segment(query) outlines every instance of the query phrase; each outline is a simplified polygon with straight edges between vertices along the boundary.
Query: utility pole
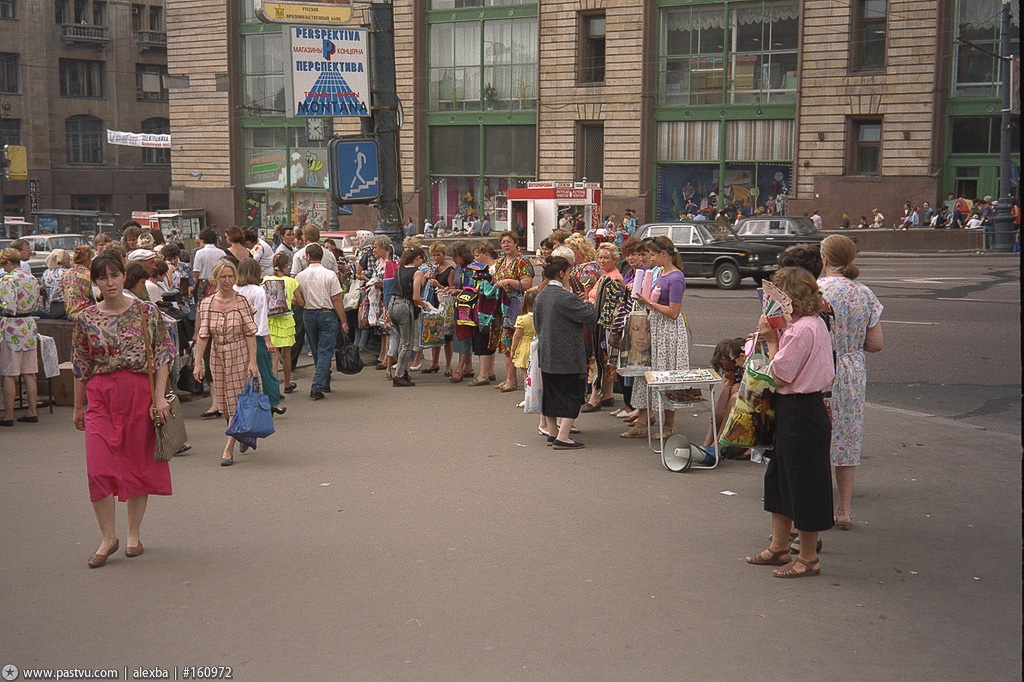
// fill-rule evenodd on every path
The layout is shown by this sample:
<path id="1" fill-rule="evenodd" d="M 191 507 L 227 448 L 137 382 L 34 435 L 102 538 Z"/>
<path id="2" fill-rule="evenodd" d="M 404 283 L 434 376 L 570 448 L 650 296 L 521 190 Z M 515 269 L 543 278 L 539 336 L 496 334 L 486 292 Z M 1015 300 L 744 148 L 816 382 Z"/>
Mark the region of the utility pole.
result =
<path id="1" fill-rule="evenodd" d="M 378 201 L 378 223 L 375 233 L 390 236 L 397 254 L 401 252 L 403 239 L 398 148 L 399 112 L 399 102 L 396 89 L 393 6 L 391 0 L 372 0 L 370 7 L 370 28 L 369 33 L 371 65 L 370 80 L 372 99 L 372 127 L 378 146 L 380 194 Z"/>
<path id="2" fill-rule="evenodd" d="M 1001 78 L 1002 101 L 1000 163 L 1000 194 L 996 209 L 992 250 L 998 252 L 1010 252 L 1014 244 L 1014 223 L 1011 211 L 1013 199 L 1013 191 L 1011 185 L 1011 156 L 1012 152 L 1011 137 L 1012 128 L 1010 75 L 1012 66 L 1011 59 L 1011 9 L 1010 0 L 1003 0 L 1001 14 L 1000 72 Z"/>

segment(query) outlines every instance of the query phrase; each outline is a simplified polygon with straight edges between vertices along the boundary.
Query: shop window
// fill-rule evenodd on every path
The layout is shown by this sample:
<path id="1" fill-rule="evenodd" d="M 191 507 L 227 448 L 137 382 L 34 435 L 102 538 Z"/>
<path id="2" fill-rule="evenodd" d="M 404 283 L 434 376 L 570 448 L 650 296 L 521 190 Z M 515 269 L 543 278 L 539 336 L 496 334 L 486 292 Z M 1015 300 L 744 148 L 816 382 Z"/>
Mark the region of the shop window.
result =
<path id="1" fill-rule="evenodd" d="M 65 122 L 67 155 L 67 163 L 81 163 L 98 164 L 103 163 L 103 145 L 105 141 L 102 119 L 87 115 L 70 116 Z"/>
<path id="2" fill-rule="evenodd" d="M 667 105 L 722 104 L 725 75 L 725 34 L 726 18 L 724 5 L 707 5 L 698 7 L 669 8 L 662 11 L 661 35 L 660 47 L 662 53 L 659 58 L 661 103 Z"/>
<path id="3" fill-rule="evenodd" d="M 606 37 L 606 20 L 604 12 L 598 14 L 582 13 L 578 15 L 578 21 L 580 41 L 578 59 L 578 80 L 582 83 L 601 83 L 605 81 Z"/>
<path id="4" fill-rule="evenodd" d="M 432 175 L 478 175 L 480 168 L 480 130 L 478 126 L 431 126 L 429 135 L 430 145 L 430 171 Z"/>
<path id="5" fill-rule="evenodd" d="M 999 59 L 996 55 L 1000 53 L 1001 33 L 1001 6 L 999 0 L 959 0 L 956 6 L 956 18 L 954 22 L 954 97 L 1001 97 L 1001 72 Z M 1011 3 L 1011 54 L 1020 55 L 1020 31 L 1019 12 L 1015 9 L 1018 3 Z"/>
<path id="6" fill-rule="evenodd" d="M 99 195 L 91 194 L 89 195 L 71 195 L 71 206 L 72 210 L 92 211 L 100 211 L 109 212 L 111 209 L 112 199 L 112 195 Z"/>
<path id="7" fill-rule="evenodd" d="M 170 154 L 171 150 L 168 148 L 143 148 L 143 163 L 148 164 L 170 164 L 171 159 Z M 141 132 L 151 134 L 170 134 L 170 124 L 167 118 L 154 117 L 141 122 Z"/>
<path id="8" fill-rule="evenodd" d="M 440 9 L 456 9 L 471 8 L 487 6 L 505 6 L 531 4 L 535 4 L 537 0 L 430 0 L 430 8 L 435 10 Z"/>
<path id="9" fill-rule="evenodd" d="M 731 103 L 795 102 L 796 96 L 798 64 L 797 57 L 799 22 L 799 3 L 788 0 L 781 2 L 766 2 L 744 3 L 730 12 L 731 41 L 729 61 L 728 96 Z"/>
<path id="10" fill-rule="evenodd" d="M 588 123 L 578 123 L 577 168 L 577 176 L 590 182 L 603 182 L 604 152 L 604 123 Z"/>
<path id="11" fill-rule="evenodd" d="M 880 175 L 880 170 L 882 123 L 882 119 L 853 119 L 851 123 L 852 135 L 850 136 L 852 143 L 849 152 L 850 163 L 849 167 L 852 174 L 863 175 Z"/>
<path id="12" fill-rule="evenodd" d="M 851 33 L 853 44 L 851 45 L 852 65 L 853 70 L 884 70 L 885 66 L 886 42 L 887 0 L 853 0 L 851 7 L 853 12 L 853 29 Z"/>
<path id="13" fill-rule="evenodd" d="M 955 117 L 951 119 L 952 126 L 950 152 L 954 154 L 999 154 L 1001 143 L 1001 117 Z M 1020 150 L 1019 116 L 1013 116 L 1011 124 L 1011 149 Z"/>
<path id="14" fill-rule="evenodd" d="M 490 176 L 531 176 L 535 175 L 536 159 L 536 127 L 531 126 L 485 126 L 484 131 L 485 142 L 484 149 L 484 174 Z"/>
<path id="15" fill-rule="evenodd" d="M 15 53 L 0 53 L 0 93 L 16 93 L 20 92 L 19 81 L 19 55 Z"/>
<path id="16" fill-rule="evenodd" d="M 0 19 L 17 19 L 17 7 L 16 0 L 0 0 Z"/>
<path id="17" fill-rule="evenodd" d="M 100 61 L 69 59 L 60 59 L 60 95 L 67 97 L 98 98 L 103 97 L 103 76 L 104 62 Z"/>
<path id="18" fill-rule="evenodd" d="M 146 194 L 146 210 L 151 212 L 158 211 L 165 211 L 169 209 L 169 194 Z"/>

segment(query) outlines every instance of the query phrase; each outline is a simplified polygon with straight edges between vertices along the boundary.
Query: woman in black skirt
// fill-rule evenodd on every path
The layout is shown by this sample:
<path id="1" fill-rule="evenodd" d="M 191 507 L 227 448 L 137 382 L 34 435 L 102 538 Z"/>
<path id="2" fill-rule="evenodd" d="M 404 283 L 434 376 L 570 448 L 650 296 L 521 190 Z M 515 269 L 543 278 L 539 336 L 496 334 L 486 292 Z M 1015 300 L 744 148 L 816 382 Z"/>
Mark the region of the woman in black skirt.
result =
<path id="1" fill-rule="evenodd" d="M 793 321 L 785 330 L 777 331 L 762 315 L 757 331 L 767 344 L 772 374 L 778 386 L 773 401 L 776 418 L 776 443 L 764 478 L 764 509 L 772 514 L 772 539 L 769 548 L 745 559 L 750 564 L 781 566 L 772 572 L 778 578 L 793 578 L 817 575 L 821 572 L 817 549 L 818 533 L 834 526 L 830 462 L 831 426 L 822 395 L 831 387 L 835 375 L 830 335 L 820 315 L 822 300 L 814 276 L 802 268 L 783 267 L 772 277 L 772 281 L 793 300 Z M 794 527 L 798 533 L 800 548 L 796 559 L 791 562 L 788 541 Z"/>
<path id="2" fill-rule="evenodd" d="M 594 305 L 569 292 L 572 265 L 565 258 L 556 256 L 546 258 L 542 273 L 548 284 L 537 295 L 533 311 L 538 347 L 539 364 L 542 375 L 542 416 L 548 444 L 555 449 L 581 449 L 585 444 L 571 440 L 570 433 L 573 422 L 578 416 L 587 394 L 587 355 L 585 347 L 585 329 L 596 325 L 597 313 Z"/>

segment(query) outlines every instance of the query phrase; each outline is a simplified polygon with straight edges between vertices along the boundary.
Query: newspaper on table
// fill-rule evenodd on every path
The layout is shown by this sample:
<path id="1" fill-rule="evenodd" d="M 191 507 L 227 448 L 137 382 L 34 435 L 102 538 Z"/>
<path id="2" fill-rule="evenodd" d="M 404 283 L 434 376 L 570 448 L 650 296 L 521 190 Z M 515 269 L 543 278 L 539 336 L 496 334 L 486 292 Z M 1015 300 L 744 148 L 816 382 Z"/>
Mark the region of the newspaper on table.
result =
<path id="1" fill-rule="evenodd" d="M 686 371 L 678 370 L 656 371 L 649 371 L 644 374 L 648 382 L 653 385 L 672 384 L 716 383 L 721 381 L 722 377 L 713 370 L 709 369 L 691 369 Z"/>

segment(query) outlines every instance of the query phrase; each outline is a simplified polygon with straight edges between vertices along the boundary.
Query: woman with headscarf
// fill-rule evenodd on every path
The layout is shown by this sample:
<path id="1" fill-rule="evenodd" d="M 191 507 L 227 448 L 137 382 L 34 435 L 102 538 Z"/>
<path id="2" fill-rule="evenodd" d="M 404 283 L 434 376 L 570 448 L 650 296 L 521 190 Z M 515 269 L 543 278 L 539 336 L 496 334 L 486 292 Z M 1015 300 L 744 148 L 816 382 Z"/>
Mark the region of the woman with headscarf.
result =
<path id="1" fill-rule="evenodd" d="M 62 282 L 64 274 L 70 266 L 71 262 L 70 254 L 63 249 L 53 249 L 47 256 L 45 260 L 47 269 L 42 274 L 42 285 L 48 310 L 49 319 L 62 319 L 66 317 L 66 310 Z"/>

